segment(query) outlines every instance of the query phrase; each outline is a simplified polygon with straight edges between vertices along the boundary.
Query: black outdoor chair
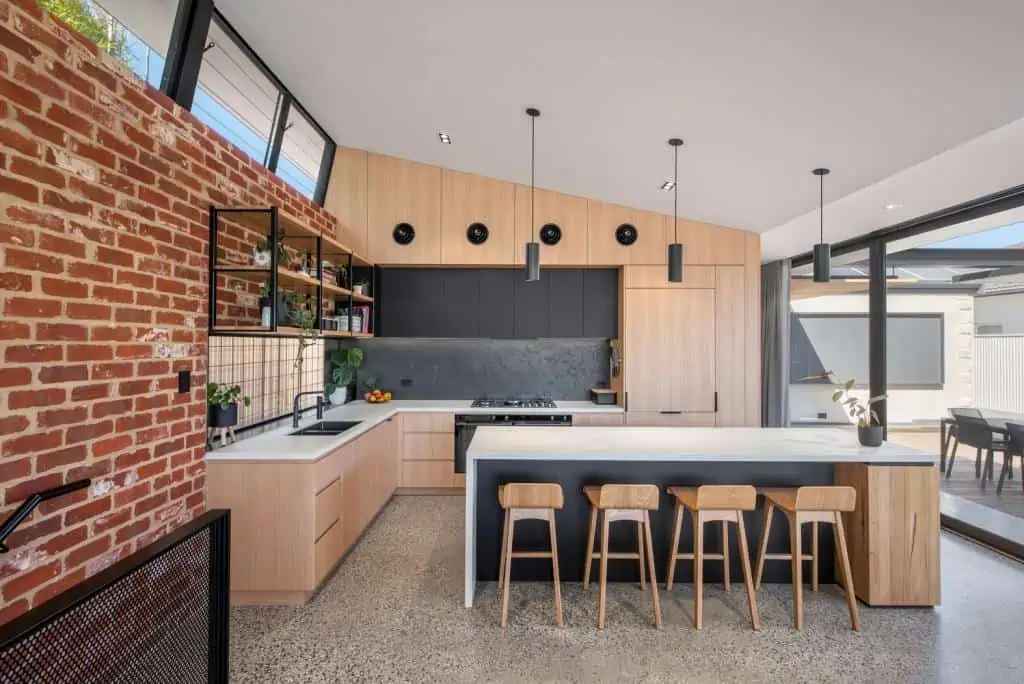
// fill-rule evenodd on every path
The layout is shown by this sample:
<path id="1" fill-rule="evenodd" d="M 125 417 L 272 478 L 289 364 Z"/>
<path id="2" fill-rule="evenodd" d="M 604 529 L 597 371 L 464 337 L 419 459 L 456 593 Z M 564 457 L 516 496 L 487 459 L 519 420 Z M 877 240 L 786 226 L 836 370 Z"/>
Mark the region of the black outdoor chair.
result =
<path id="1" fill-rule="evenodd" d="M 1004 457 L 1004 463 L 997 488 L 997 494 L 1001 493 L 1008 470 L 1012 467 L 1012 460 L 1015 455 L 1021 457 L 1021 473 L 1024 473 L 1024 424 L 1007 422 L 1008 441 L 1006 451 Z M 1022 475 L 1022 490 L 1024 490 L 1024 475 Z"/>
<path id="2" fill-rule="evenodd" d="M 954 416 L 955 420 L 956 438 L 947 466 L 946 477 L 950 477 L 955 461 L 957 448 L 960 444 L 976 448 L 976 477 L 981 477 L 981 487 L 984 492 L 986 485 L 986 480 L 994 479 L 994 452 L 1005 452 L 1008 444 L 1003 440 L 995 437 L 989 424 L 984 418 L 961 414 Z M 983 452 L 987 455 L 983 463 L 982 456 Z"/>

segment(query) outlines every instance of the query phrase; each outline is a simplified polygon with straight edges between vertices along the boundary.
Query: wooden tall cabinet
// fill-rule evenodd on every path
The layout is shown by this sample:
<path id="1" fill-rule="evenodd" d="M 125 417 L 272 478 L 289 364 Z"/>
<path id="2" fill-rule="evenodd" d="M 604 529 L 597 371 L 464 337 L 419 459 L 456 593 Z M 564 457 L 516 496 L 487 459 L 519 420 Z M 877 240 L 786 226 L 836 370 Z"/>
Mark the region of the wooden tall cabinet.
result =
<path id="1" fill-rule="evenodd" d="M 597 201 L 591 199 L 588 203 L 588 235 L 587 239 L 588 265 L 648 265 L 665 264 L 667 259 L 665 217 L 655 213 Z M 616 240 L 616 230 L 625 224 L 636 227 L 637 240 L 626 247 Z"/>
<path id="2" fill-rule="evenodd" d="M 515 264 L 525 263 L 525 244 L 533 239 L 540 243 L 540 262 L 542 266 L 582 266 L 587 264 L 588 212 L 588 203 L 586 199 L 546 190 L 536 189 L 533 199 L 533 223 L 531 227 L 531 190 L 529 186 L 517 185 L 515 189 Z M 561 238 L 555 245 L 548 245 L 542 240 L 541 229 L 547 224 L 552 224 L 560 230 Z"/>
<path id="3" fill-rule="evenodd" d="M 439 264 L 441 260 L 441 168 L 383 155 L 369 154 L 367 161 L 367 240 L 370 257 L 379 264 Z M 401 244 L 394 239 L 395 227 L 405 222 L 413 228 L 413 239 L 407 244 Z"/>
<path id="4" fill-rule="evenodd" d="M 515 263 L 515 186 L 511 183 L 446 169 L 442 171 L 441 214 L 442 218 L 441 263 L 449 265 L 511 265 Z M 467 230 L 474 224 L 481 224 L 486 227 L 487 239 L 479 244 L 472 244 L 467 237 Z"/>

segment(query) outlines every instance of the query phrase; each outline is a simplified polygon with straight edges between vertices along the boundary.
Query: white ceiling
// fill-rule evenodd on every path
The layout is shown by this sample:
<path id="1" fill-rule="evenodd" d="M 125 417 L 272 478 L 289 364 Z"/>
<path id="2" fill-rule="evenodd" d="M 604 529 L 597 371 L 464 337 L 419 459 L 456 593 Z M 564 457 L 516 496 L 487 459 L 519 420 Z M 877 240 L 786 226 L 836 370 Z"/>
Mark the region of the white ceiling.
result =
<path id="1" fill-rule="evenodd" d="M 773 258 L 805 251 L 816 239 L 817 184 L 809 169 L 825 164 L 834 171 L 826 180 L 826 237 L 833 241 L 1023 182 L 1024 121 L 1024 88 L 1020 88 L 1020 66 L 1024 61 L 1024 3 L 1008 0 L 631 0 L 309 0 L 287 3 L 264 0 L 217 0 L 217 6 L 339 144 L 355 146 L 519 182 L 529 180 L 529 125 L 522 109 L 531 104 L 543 112 L 537 124 L 537 185 L 668 213 L 672 196 L 657 189 L 673 173 L 668 137 L 685 138 L 680 160 L 680 215 L 764 233 L 764 257 Z M 439 129 L 450 133 L 454 143 L 446 147 L 436 140 Z M 887 203 L 904 205 L 886 213 Z"/>

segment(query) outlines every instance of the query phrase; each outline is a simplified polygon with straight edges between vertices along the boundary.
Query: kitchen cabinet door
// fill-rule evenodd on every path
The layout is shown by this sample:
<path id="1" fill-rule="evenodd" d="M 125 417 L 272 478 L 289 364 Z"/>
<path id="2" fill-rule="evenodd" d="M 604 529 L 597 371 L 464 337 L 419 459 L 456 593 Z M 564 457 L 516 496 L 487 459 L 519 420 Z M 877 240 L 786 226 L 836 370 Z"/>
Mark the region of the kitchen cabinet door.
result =
<path id="1" fill-rule="evenodd" d="M 363 256 L 367 256 L 367 207 L 368 195 L 367 176 L 368 155 L 366 151 L 344 147 L 337 147 L 323 208 L 338 219 L 337 232 L 333 237 Z"/>
<path id="2" fill-rule="evenodd" d="M 666 263 L 667 253 L 664 215 L 591 200 L 588 206 L 588 235 L 587 239 L 588 265 L 657 265 Z M 616 238 L 616 232 L 620 226 L 633 226 L 636 230 L 636 241 L 629 245 L 621 245 Z"/>
<path id="3" fill-rule="evenodd" d="M 698 265 L 744 265 L 745 255 L 746 231 L 737 230 L 680 218 L 678 222 L 679 242 L 684 245 L 684 263 Z M 672 216 L 667 216 L 666 243 L 672 242 Z"/>
<path id="4" fill-rule="evenodd" d="M 515 250 L 515 264 L 525 264 L 525 244 L 533 239 L 540 244 L 540 262 L 542 266 L 581 266 L 587 264 L 587 215 L 588 203 L 586 199 L 546 190 L 536 189 L 534 197 L 534 219 L 531 226 L 530 186 L 517 185 L 515 189 L 515 223 L 516 227 Z M 562 236 L 555 245 L 546 244 L 541 238 L 541 228 L 548 224 L 557 226 Z"/>
<path id="5" fill-rule="evenodd" d="M 746 343 L 745 275 L 743 266 L 718 266 L 716 270 L 716 338 L 715 342 L 716 364 L 716 386 L 718 393 L 718 412 L 716 416 L 716 425 L 721 426 L 737 427 L 745 425 Z"/>
<path id="6" fill-rule="evenodd" d="M 550 277 L 542 277 L 539 281 L 527 282 L 522 271 L 517 271 L 513 279 L 514 287 L 514 337 L 521 339 L 551 337 L 550 329 L 549 296 L 551 281 Z"/>
<path id="7" fill-rule="evenodd" d="M 584 271 L 579 269 L 554 269 L 543 273 L 542 278 L 548 285 L 548 301 L 549 327 L 548 336 L 556 338 L 584 338 Z M 615 336 L 606 334 L 606 338 Z"/>
<path id="8" fill-rule="evenodd" d="M 672 378 L 672 409 L 686 413 L 693 412 L 714 413 L 716 400 L 716 341 L 715 292 L 711 290 L 695 290 L 669 290 L 671 303 L 669 318 L 664 321 L 664 326 L 670 330 L 668 340 L 669 349 L 667 369 Z"/>
<path id="9" fill-rule="evenodd" d="M 377 154 L 369 154 L 367 162 L 367 239 L 370 256 L 377 264 L 436 265 L 441 262 L 441 168 Z M 413 239 L 407 244 L 401 244 L 395 240 L 394 232 L 397 225 L 408 223 L 413 229 Z"/>
<path id="10" fill-rule="evenodd" d="M 511 265 L 515 263 L 515 186 L 507 182 L 443 169 L 442 174 L 441 212 L 442 226 L 441 263 L 455 265 Z M 479 244 L 471 243 L 467 236 L 467 229 L 476 224 L 481 224 L 486 230 L 486 239 Z"/>
<path id="11" fill-rule="evenodd" d="M 625 294 L 624 345 L 626 357 L 623 370 L 626 375 L 627 406 L 630 411 L 648 411 L 673 410 L 674 367 L 672 363 L 673 299 L 675 292 L 667 290 L 627 290 Z"/>

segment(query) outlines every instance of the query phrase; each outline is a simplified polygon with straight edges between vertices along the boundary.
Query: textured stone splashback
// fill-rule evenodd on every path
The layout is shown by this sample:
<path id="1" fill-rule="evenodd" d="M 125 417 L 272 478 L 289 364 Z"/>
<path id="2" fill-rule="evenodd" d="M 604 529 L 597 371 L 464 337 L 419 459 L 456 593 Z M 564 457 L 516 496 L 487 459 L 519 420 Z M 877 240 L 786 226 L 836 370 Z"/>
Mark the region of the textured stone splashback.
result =
<path id="1" fill-rule="evenodd" d="M 542 339 L 530 340 L 496 339 L 379 338 L 357 343 L 365 352 L 365 361 L 359 372 L 361 385 L 366 376 L 376 376 L 379 386 L 393 391 L 396 399 L 468 399 L 477 397 L 526 396 L 546 395 L 556 400 L 587 400 L 592 387 L 607 386 L 609 370 L 609 344 L 607 339 Z M 412 381 L 412 385 L 402 386 L 403 379 Z M 334 343 L 331 348 L 339 348 L 343 343 Z"/>

